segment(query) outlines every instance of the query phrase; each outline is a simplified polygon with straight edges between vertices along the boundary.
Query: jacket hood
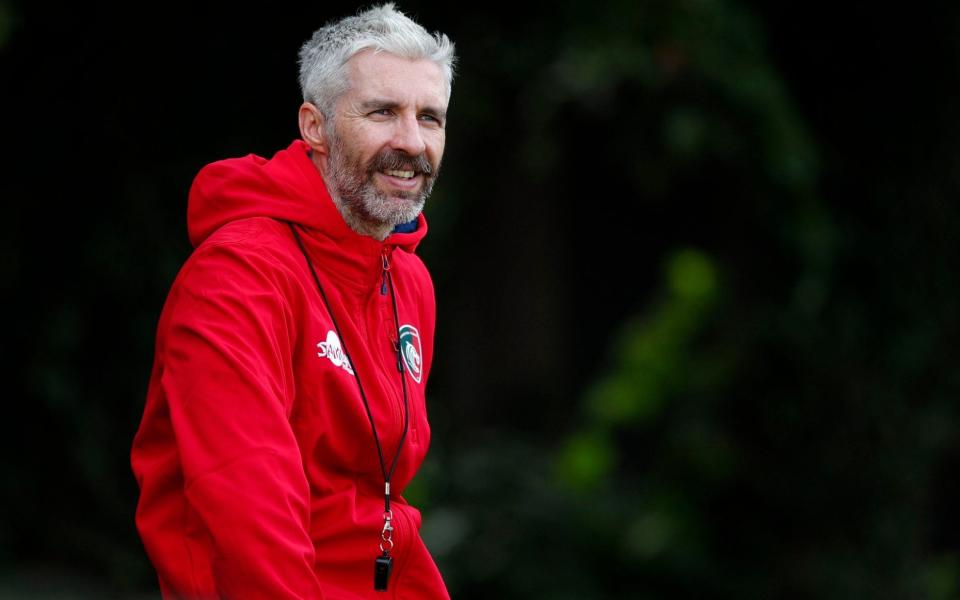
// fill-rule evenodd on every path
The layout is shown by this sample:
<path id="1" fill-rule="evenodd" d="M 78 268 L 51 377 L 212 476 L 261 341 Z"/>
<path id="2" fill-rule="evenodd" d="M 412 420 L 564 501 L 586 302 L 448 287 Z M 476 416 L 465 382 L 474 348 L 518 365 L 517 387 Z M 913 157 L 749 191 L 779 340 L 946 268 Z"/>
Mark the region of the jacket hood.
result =
<path id="1" fill-rule="evenodd" d="M 250 217 L 267 217 L 297 223 L 310 230 L 316 230 L 338 242 L 398 246 L 411 253 L 427 232 L 426 220 L 422 214 L 418 217 L 416 230 L 409 233 L 393 233 L 383 242 L 356 233 L 347 226 L 328 193 L 323 180 L 309 156 L 309 146 L 301 140 L 296 140 L 285 149 L 278 152 L 270 159 L 251 154 L 243 157 L 218 161 L 205 166 L 195 178 L 190 190 L 187 216 L 189 237 L 193 246 L 197 247 L 216 230 L 229 222 Z"/>

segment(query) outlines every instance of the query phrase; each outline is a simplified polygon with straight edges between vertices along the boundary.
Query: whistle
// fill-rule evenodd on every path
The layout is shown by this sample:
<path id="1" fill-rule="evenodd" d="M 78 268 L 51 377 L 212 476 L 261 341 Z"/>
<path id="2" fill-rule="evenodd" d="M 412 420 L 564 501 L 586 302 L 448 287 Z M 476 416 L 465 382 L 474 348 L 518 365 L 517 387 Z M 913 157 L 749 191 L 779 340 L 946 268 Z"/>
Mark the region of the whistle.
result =
<path id="1" fill-rule="evenodd" d="M 381 556 L 379 556 L 375 559 L 374 580 L 374 591 L 387 591 L 388 582 L 391 572 L 393 558 L 385 553 Z"/>

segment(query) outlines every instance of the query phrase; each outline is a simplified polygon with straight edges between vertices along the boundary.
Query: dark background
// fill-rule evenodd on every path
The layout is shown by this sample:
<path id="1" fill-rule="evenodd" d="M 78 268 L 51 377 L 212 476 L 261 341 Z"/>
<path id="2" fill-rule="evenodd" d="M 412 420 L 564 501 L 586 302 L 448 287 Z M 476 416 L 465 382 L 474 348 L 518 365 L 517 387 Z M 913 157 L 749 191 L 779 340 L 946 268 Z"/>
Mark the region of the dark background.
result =
<path id="1" fill-rule="evenodd" d="M 438 2 L 403 2 L 398 8 L 456 41 L 460 59 L 450 112 L 444 172 L 426 209 L 432 230 L 419 251 L 436 279 L 439 321 L 429 403 L 434 431 L 432 453 L 407 495 L 425 511 L 424 533 L 455 598 L 839 598 L 960 598 L 960 484 L 957 239 L 960 229 L 960 9 L 956 3 L 682 1 L 670 2 L 483 3 L 473 8 Z M 190 250 L 185 231 L 186 194 L 193 176 L 207 162 L 251 152 L 268 156 L 297 136 L 297 49 L 319 25 L 357 10 L 351 2 L 114 6 L 0 0 L 0 116 L 3 120 L 1 197 L 4 209 L 0 270 L 6 319 L 2 350 L 4 393 L 0 598 L 155 598 L 157 586 L 132 524 L 137 490 L 128 465 L 129 446 L 141 416 L 157 318 L 169 285 Z"/>

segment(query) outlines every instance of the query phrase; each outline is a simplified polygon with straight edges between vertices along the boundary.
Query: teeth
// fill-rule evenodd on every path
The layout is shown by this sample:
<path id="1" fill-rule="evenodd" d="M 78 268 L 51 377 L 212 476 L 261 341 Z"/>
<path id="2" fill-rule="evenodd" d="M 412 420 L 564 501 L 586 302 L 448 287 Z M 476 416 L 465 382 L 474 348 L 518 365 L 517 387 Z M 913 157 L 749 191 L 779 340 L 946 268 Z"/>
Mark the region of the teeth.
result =
<path id="1" fill-rule="evenodd" d="M 406 170 L 385 170 L 384 173 L 391 176 L 396 177 L 407 179 L 414 177 L 414 171 Z"/>

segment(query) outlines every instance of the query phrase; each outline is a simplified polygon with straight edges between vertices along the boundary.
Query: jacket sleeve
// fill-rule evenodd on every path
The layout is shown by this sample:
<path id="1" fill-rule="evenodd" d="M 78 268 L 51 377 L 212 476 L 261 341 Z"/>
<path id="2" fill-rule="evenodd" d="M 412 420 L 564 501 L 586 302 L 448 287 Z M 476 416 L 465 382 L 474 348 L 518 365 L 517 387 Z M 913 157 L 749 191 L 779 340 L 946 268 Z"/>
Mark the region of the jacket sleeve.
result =
<path id="1" fill-rule="evenodd" d="M 182 464 L 186 499 L 207 529 L 214 551 L 212 570 L 218 592 L 223 598 L 266 599 L 321 598 L 322 594 L 313 569 L 314 552 L 309 533 L 309 490 L 298 445 L 289 421 L 294 394 L 293 356 L 296 332 L 293 316 L 279 284 L 283 273 L 265 257 L 234 243 L 202 248 L 181 278 L 179 293 L 169 321 L 165 339 L 162 384 L 168 402 L 173 429 Z"/>

